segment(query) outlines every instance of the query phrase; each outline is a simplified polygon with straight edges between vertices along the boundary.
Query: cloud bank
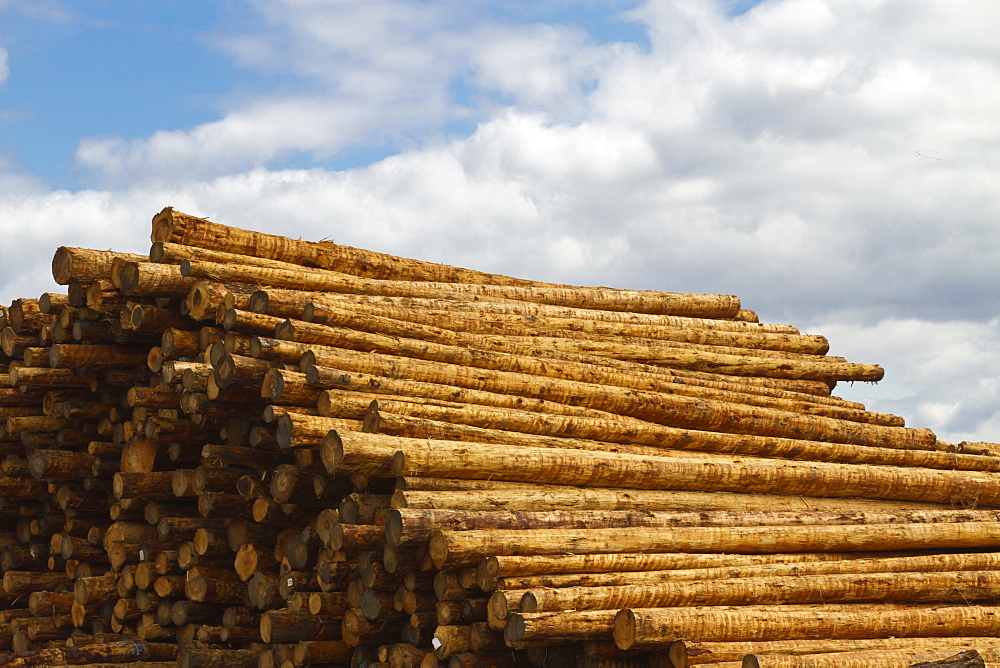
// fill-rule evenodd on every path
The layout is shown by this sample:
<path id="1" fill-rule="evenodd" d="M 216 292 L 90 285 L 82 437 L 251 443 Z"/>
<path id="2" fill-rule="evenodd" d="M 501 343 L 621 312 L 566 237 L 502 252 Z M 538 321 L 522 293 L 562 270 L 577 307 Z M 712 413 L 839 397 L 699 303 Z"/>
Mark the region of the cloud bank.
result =
<path id="1" fill-rule="evenodd" d="M 2 248 L 5 299 L 37 292 L 56 244 L 143 250 L 151 214 L 164 205 L 238 225 L 546 280 L 640 288 L 737 294 L 766 320 L 791 323 L 830 336 L 835 354 L 887 366 L 888 380 L 875 387 L 841 388 L 876 409 L 898 413 L 950 440 L 1000 440 L 998 296 L 1000 194 L 1000 43 L 1000 11 L 978 3 L 898 0 L 769 0 L 734 18 L 721 3 L 698 0 L 653 0 L 625 8 L 620 18 L 644 28 L 648 43 L 603 42 L 573 23 L 513 23 L 456 2 L 314 3 L 286 0 L 254 3 L 259 23 L 252 32 L 220 25 L 218 45 L 240 65 L 270 73 L 283 83 L 274 90 L 239 91 L 218 119 L 195 127 L 164 129 L 147 137 L 82 138 L 76 159 L 106 187 L 78 192 L 0 192 L 0 230 L 15 243 Z M 325 164 L 358 147 L 380 147 L 392 156 L 339 171 Z M 308 168 L 281 168 L 289 160 Z"/>

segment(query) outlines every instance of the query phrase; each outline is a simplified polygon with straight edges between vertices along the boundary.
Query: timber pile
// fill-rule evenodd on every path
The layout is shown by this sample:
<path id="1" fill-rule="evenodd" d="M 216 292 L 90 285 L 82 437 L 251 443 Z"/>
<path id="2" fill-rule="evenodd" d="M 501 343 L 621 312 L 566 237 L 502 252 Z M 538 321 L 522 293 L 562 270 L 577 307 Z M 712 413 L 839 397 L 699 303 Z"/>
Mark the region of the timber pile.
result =
<path id="1" fill-rule="evenodd" d="M 733 297 L 551 285 L 227 227 L 167 209 L 154 217 L 150 256 L 62 247 L 54 255 L 53 276 L 67 293 L 17 300 L 0 313 L 0 495 L 0 566 L 3 576 L 0 646 L 0 665 L 60 665 L 89 662 L 234 666 L 362 665 L 367 666 L 732 666 L 906 666 L 975 650 L 988 662 L 1000 662 L 997 599 L 1000 582 L 1000 463 L 994 443 L 940 443 L 931 432 L 831 395 L 837 381 L 879 381 L 882 368 L 829 356 L 826 338 L 759 321 Z"/>

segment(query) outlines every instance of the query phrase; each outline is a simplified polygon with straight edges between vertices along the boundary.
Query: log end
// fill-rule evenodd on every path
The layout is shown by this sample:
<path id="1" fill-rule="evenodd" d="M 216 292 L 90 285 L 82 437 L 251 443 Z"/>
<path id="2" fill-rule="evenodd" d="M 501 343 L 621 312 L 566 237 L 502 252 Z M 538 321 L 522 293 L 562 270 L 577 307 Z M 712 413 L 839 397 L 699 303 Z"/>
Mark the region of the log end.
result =
<path id="1" fill-rule="evenodd" d="M 73 259 L 71 250 L 63 245 L 57 249 L 53 257 L 52 264 L 52 273 L 54 281 L 58 284 L 62 285 L 66 285 L 71 281 L 73 265 Z"/>
<path id="2" fill-rule="evenodd" d="M 397 547 L 401 544 L 403 535 L 403 522 L 401 514 L 398 509 L 390 508 L 385 519 L 385 536 L 387 545 L 391 547 Z"/>
<path id="3" fill-rule="evenodd" d="M 613 637 L 616 645 L 619 649 L 626 650 L 630 649 L 633 645 L 635 641 L 636 629 L 636 621 L 634 613 L 631 609 L 626 608 L 621 610 L 615 615 L 613 625 Z"/>
<path id="4" fill-rule="evenodd" d="M 521 615 L 515 613 L 507 618 L 507 622 L 504 631 L 504 640 L 509 643 L 520 641 L 524 637 L 526 629 L 524 620 Z"/>

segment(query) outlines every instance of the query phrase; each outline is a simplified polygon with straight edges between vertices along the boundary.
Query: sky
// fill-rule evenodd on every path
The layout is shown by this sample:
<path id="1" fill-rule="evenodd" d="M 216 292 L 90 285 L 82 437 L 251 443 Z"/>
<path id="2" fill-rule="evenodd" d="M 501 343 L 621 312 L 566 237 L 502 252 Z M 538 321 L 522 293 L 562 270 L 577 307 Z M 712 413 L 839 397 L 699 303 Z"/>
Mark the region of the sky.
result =
<path id="1" fill-rule="evenodd" d="M 833 354 L 886 367 L 886 379 L 877 384 L 840 385 L 835 393 L 934 430 L 942 440 L 1000 441 L 1000 39 L 1000 4 L 987 0 L 479 0 L 160 0 L 0 0 L 0 303 L 53 290 L 49 260 L 59 245 L 148 252 L 151 216 L 166 205 L 226 224 L 547 281 L 641 289 L 734 294 L 765 320 L 828 336 Z"/>

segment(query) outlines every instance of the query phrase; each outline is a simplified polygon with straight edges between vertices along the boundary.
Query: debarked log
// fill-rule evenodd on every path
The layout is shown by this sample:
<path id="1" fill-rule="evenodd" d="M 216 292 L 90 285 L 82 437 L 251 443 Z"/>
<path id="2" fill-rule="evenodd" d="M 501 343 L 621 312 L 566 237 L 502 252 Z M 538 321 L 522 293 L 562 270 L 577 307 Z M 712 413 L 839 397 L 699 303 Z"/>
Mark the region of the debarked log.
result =
<path id="1" fill-rule="evenodd" d="M 826 638 L 858 638 L 970 636 L 978 635 L 993 636 L 1000 616 L 1000 608 L 965 604 L 957 606 L 874 604 L 867 605 L 766 606 L 650 608 L 623 609 L 616 614 L 613 624 L 615 641 L 620 649 L 646 649 L 667 648 L 676 639 L 694 638 L 704 641 L 733 641 Z"/>
<path id="2" fill-rule="evenodd" d="M 388 445 L 395 443 L 399 452 L 393 459 L 393 474 L 397 476 L 417 476 L 495 479 L 569 485 L 757 493 L 778 493 L 791 495 L 876 498 L 948 504 L 966 502 L 987 506 L 1000 503 L 1000 489 L 997 474 L 897 467 L 872 467 L 853 464 L 786 462 L 780 460 L 727 458 L 717 454 L 703 461 L 689 457 L 654 457 L 549 448 L 505 448 L 473 443 L 411 439 L 355 432 L 336 432 L 347 450 L 346 442 Z"/>
<path id="3" fill-rule="evenodd" d="M 875 525 L 789 526 L 777 530 L 773 527 L 702 527 L 568 530 L 564 529 L 532 530 L 510 530 L 434 531 L 430 544 L 430 554 L 437 567 L 476 564 L 480 559 L 494 555 L 518 555 L 578 553 L 677 552 L 730 552 L 748 554 L 789 552 L 842 551 L 876 551 L 922 549 L 976 549 L 1000 547 L 1000 523 L 992 522 L 970 523 Z"/>
<path id="4" fill-rule="evenodd" d="M 1000 590 L 1000 571 L 968 571 L 964 572 L 837 574 L 755 577 L 714 580 L 677 581 L 643 585 L 589 586 L 527 590 L 519 601 L 522 612 L 635 608 L 660 608 L 684 606 L 787 604 L 821 603 L 825 601 L 852 602 L 949 602 L 953 603 L 994 600 Z"/>

